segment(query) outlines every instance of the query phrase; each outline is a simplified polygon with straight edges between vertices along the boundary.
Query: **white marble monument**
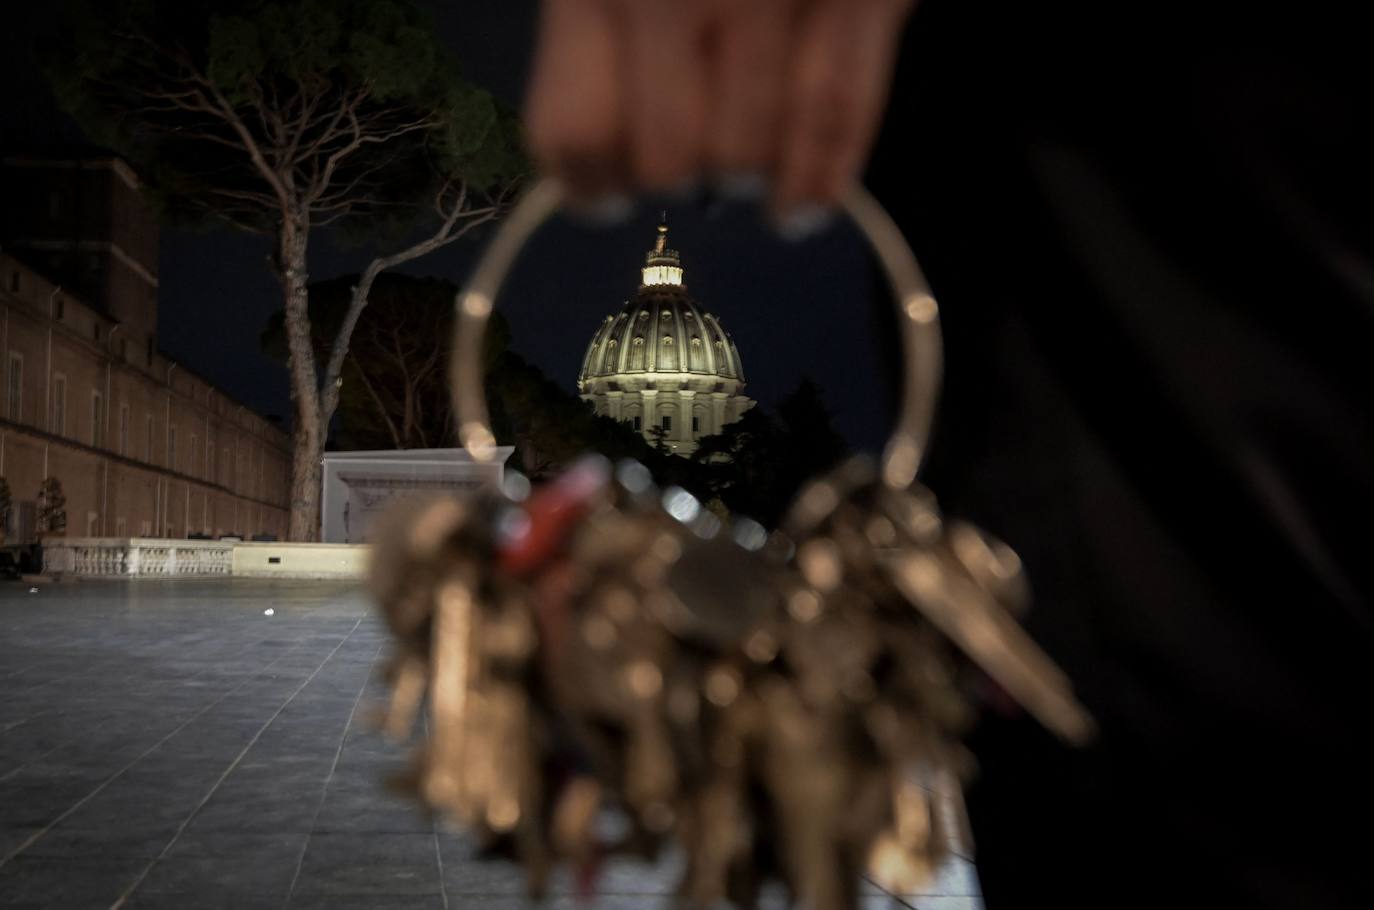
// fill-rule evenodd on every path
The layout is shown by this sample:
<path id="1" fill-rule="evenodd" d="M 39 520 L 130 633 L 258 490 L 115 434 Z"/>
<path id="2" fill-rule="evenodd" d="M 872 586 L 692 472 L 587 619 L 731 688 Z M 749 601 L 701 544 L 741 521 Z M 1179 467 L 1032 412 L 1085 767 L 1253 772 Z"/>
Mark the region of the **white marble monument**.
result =
<path id="1" fill-rule="evenodd" d="M 325 454 L 323 462 L 323 476 L 321 541 L 331 543 L 366 543 L 371 522 L 395 499 L 406 496 L 475 489 L 488 485 L 499 486 L 504 478 L 504 464 L 514 450 L 510 447 L 497 447 L 493 458 L 486 462 L 476 462 L 461 448 L 338 452 Z"/>

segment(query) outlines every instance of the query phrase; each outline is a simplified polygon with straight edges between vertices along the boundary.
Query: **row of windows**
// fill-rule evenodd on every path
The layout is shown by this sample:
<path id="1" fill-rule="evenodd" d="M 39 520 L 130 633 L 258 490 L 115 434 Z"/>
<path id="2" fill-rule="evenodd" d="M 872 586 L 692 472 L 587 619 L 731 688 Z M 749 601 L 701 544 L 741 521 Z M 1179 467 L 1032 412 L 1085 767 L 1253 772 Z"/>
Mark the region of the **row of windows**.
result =
<path id="1" fill-rule="evenodd" d="M 8 358 L 6 416 L 15 421 L 22 421 L 24 356 L 20 353 L 11 351 Z M 63 436 L 67 436 L 67 377 L 61 373 L 53 373 L 49 431 Z M 98 448 L 105 448 L 105 403 L 103 391 L 92 389 L 90 400 L 90 429 L 89 444 Z M 130 445 L 130 406 L 122 402 L 119 409 L 116 454 L 137 458 Z M 142 455 L 147 462 L 155 463 L 156 442 L 154 417 L 150 414 L 145 416 L 145 446 Z M 167 433 L 167 463 L 175 470 L 178 464 L 178 432 L 176 426 L 170 426 Z M 207 442 L 204 454 L 205 477 L 218 481 L 216 473 L 216 449 L 212 436 Z M 194 475 L 203 462 L 199 435 L 193 432 L 190 437 L 190 470 Z M 255 486 L 259 496 L 265 484 L 265 459 L 259 454 L 256 459 L 257 475 Z M 243 468 L 245 461 L 250 472 L 254 464 L 254 453 L 250 450 L 240 454 L 239 467 Z M 223 452 L 226 464 L 231 464 L 227 445 Z"/>
<path id="2" fill-rule="evenodd" d="M 151 369 L 156 351 L 156 338 L 150 335 L 144 342 L 144 366 Z M 53 300 L 53 318 L 59 322 L 65 319 L 65 300 L 59 293 Z M 115 343 L 118 359 L 128 362 L 128 338 L 117 338 Z M 106 338 L 105 325 L 97 320 L 92 322 L 92 339 L 97 342 L 103 342 Z M 21 285 L 21 277 L 17 270 L 10 273 L 9 289 L 13 293 L 19 293 Z"/>
<path id="3" fill-rule="evenodd" d="M 691 371 L 704 371 L 708 368 L 703 344 L 700 338 L 693 337 L 690 342 L 688 366 Z M 662 344 L 657 361 L 658 367 L 672 369 L 676 365 L 675 342 L 673 336 L 665 335 L 662 339 Z M 632 339 L 627 365 L 628 370 L 642 370 L 645 365 L 644 340 L 642 337 L 637 336 Z M 618 364 L 618 342 L 614 339 L 608 341 L 601 372 L 615 372 Z M 715 341 L 716 358 L 723 368 L 729 366 L 723 362 L 724 355 L 723 346 L 720 341 Z"/>
<path id="4" fill-rule="evenodd" d="M 673 418 L 671 414 L 663 414 L 660 418 L 660 426 L 666 432 L 672 432 Z M 700 433 L 700 419 L 699 415 L 693 415 L 691 423 L 692 433 Z M 642 431 L 642 419 L 640 415 L 636 415 L 631 418 L 634 430 L 638 431 Z"/>

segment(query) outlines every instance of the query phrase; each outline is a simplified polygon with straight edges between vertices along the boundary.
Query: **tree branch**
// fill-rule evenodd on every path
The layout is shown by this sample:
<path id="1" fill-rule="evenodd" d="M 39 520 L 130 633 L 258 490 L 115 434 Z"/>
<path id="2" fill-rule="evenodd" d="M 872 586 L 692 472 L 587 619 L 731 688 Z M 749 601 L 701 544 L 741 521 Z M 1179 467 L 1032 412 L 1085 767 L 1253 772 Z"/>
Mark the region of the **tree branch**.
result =
<path id="1" fill-rule="evenodd" d="M 376 407 L 378 413 L 387 427 L 392 439 L 393 443 L 397 449 L 404 448 L 396 427 L 388 412 L 386 407 L 376 389 L 367 377 L 366 373 L 357 362 L 356 358 L 350 356 L 349 360 L 363 387 Z"/>
<path id="2" fill-rule="evenodd" d="M 497 217 L 504 209 L 499 205 L 464 211 L 468 195 L 464 184 L 457 200 L 446 218 L 432 234 L 409 247 L 387 256 L 374 258 L 365 269 L 350 296 L 349 306 L 332 343 L 330 356 L 321 379 L 322 403 L 323 411 L 320 418 L 326 423 L 331 419 L 338 402 L 337 380 L 355 327 L 369 299 L 371 289 L 377 277 L 385 270 L 418 258 L 459 239 L 475 227 Z"/>

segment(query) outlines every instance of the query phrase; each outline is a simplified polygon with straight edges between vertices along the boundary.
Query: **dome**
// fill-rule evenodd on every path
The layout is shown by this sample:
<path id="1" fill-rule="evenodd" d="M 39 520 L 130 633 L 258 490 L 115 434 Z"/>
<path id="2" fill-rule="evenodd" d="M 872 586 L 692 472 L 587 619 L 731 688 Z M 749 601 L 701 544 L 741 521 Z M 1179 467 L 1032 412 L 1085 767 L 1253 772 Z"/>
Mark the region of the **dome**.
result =
<path id="1" fill-rule="evenodd" d="M 661 224 L 657 246 L 646 257 L 642 284 L 634 298 L 624 303 L 618 314 L 607 316 L 589 343 L 579 376 L 579 388 L 584 391 L 595 379 L 661 374 L 684 374 L 691 379 L 711 376 L 743 382 L 744 376 L 737 347 L 714 315 L 702 309 L 687 293 L 677 252 L 664 248 L 667 226 Z"/>
<path id="2" fill-rule="evenodd" d="M 578 390 L 597 412 L 628 421 L 652 439 L 663 436 L 667 445 L 682 454 L 690 453 L 701 436 L 717 433 L 723 425 L 737 418 L 754 403 L 742 394 L 745 380 L 738 349 L 715 315 L 703 309 L 687 292 L 679 253 L 667 247 L 666 215 L 658 227 L 655 245 L 646 255 L 639 290 L 615 314 L 607 316 L 596 330 L 585 353 L 578 379 Z"/>
<path id="3" fill-rule="evenodd" d="M 606 317 L 589 344 L 579 376 L 579 387 L 583 388 L 598 379 L 626 379 L 637 376 L 667 379 L 684 373 L 689 379 L 711 377 L 742 381 L 744 377 L 737 348 L 714 315 L 701 309 L 682 287 L 646 286 L 615 315 Z"/>

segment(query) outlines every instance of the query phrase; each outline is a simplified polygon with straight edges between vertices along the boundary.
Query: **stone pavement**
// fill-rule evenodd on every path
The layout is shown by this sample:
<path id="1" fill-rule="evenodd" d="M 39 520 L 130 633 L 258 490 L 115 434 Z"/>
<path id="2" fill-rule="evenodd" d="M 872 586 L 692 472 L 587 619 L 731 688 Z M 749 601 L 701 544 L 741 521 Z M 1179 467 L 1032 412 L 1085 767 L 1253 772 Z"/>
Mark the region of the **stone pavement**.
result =
<path id="1" fill-rule="evenodd" d="M 384 776 L 404 766 L 405 752 L 375 734 L 365 718 L 381 696 L 380 671 L 388 650 L 385 631 L 360 593 L 338 583 L 227 579 L 43 584 L 32 594 L 27 584 L 0 581 L 0 908 L 174 908 L 186 910 L 225 908 L 484 908 L 510 910 L 524 906 L 520 872 L 509 863 L 474 861 L 469 844 L 381 786 Z M 593 906 L 620 910 L 668 908 L 677 868 L 667 859 L 656 865 L 619 861 L 608 868 Z M 922 894 L 897 898 L 867 885 L 864 910 L 911 907 L 923 910 L 973 910 L 980 907 L 972 865 L 956 858 Z M 546 905 L 561 910 L 578 906 L 563 883 Z"/>

